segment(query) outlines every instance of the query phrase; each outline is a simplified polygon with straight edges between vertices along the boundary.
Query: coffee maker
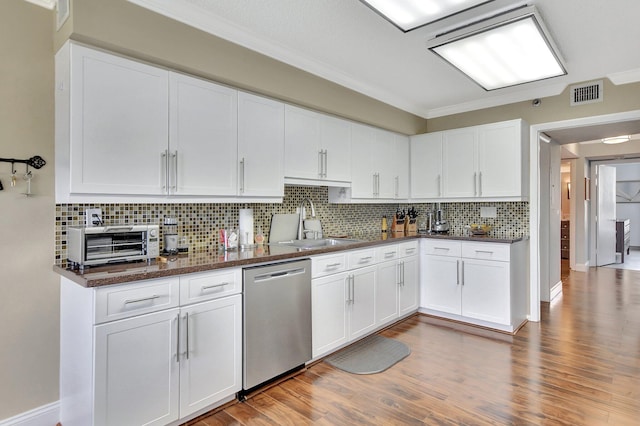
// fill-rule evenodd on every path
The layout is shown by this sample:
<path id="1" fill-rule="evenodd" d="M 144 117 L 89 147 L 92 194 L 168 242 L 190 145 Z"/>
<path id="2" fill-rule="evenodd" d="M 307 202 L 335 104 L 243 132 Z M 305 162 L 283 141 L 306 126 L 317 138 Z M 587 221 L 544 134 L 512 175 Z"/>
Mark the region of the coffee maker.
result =
<path id="1" fill-rule="evenodd" d="M 168 216 L 164 218 L 163 235 L 164 233 L 164 244 L 163 253 L 172 255 L 178 253 L 178 245 L 177 222 L 177 218 Z"/>

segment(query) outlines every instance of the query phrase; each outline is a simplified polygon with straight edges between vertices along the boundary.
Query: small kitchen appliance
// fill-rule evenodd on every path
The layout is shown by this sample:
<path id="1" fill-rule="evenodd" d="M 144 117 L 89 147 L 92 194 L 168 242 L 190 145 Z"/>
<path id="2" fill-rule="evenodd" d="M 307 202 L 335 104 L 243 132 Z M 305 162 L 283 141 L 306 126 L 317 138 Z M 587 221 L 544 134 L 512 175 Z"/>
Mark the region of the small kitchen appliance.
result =
<path id="1" fill-rule="evenodd" d="M 79 227 L 71 227 L 67 228 L 68 240 L 68 260 L 72 269 L 78 269 L 82 270 L 87 266 L 94 266 L 122 262 L 145 260 L 149 261 L 159 256 L 159 225 L 112 225 L 111 226 Z"/>
<path id="2" fill-rule="evenodd" d="M 168 216 L 164 218 L 163 234 L 164 232 L 164 243 L 163 254 L 178 254 L 178 245 L 177 222 L 177 218 Z"/>
<path id="3" fill-rule="evenodd" d="M 435 233 L 448 233 L 450 228 L 448 223 L 444 216 L 440 203 L 437 203 L 437 206 L 435 215 L 435 219 L 432 223 L 431 231 Z"/>

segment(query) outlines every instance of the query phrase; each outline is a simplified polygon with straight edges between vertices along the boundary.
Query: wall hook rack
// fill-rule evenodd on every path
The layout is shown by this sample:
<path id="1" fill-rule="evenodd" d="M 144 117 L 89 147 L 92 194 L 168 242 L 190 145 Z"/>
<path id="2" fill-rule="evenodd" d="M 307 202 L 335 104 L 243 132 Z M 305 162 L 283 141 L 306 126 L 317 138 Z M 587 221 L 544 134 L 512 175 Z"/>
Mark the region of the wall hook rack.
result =
<path id="1" fill-rule="evenodd" d="M 22 163 L 32 167 L 36 169 L 39 169 L 45 165 L 46 165 L 46 161 L 41 157 L 36 155 L 28 159 L 18 159 L 4 158 L 0 158 L 0 162 L 6 162 L 12 164 L 12 173 L 14 173 L 13 164 L 18 163 Z"/>

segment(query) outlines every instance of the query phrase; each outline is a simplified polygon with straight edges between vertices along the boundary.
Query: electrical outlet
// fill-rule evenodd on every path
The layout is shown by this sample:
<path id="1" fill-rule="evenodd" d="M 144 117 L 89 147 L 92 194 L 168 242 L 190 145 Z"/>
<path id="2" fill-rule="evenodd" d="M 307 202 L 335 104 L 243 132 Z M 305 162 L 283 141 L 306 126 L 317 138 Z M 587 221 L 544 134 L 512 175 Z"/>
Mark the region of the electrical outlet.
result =
<path id="1" fill-rule="evenodd" d="M 88 227 L 102 226 L 103 225 L 101 208 L 91 208 L 85 210 L 85 226 Z"/>
<path id="2" fill-rule="evenodd" d="M 480 216 L 483 218 L 496 218 L 497 216 L 497 211 L 496 207 L 481 207 L 480 210 Z"/>

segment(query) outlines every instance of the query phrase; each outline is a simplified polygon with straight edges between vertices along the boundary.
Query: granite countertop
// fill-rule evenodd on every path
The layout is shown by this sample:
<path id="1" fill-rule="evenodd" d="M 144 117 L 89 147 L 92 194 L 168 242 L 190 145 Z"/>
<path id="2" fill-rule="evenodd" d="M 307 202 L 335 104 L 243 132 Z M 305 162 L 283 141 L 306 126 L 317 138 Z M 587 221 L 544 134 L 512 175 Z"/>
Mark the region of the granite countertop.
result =
<path id="1" fill-rule="evenodd" d="M 328 253 L 400 242 L 421 238 L 490 242 L 512 244 L 525 238 L 495 238 L 484 236 L 477 236 L 442 234 L 432 234 L 402 237 L 385 237 L 380 233 L 356 237 L 359 241 L 344 245 L 332 246 L 310 249 L 300 249 L 295 247 L 271 245 L 257 246 L 249 250 L 242 250 L 221 252 L 205 251 L 193 251 L 188 254 L 168 257 L 161 257 L 150 262 L 145 261 L 93 267 L 80 271 L 71 269 L 64 264 L 54 265 L 53 269 L 57 273 L 85 287 L 97 287 L 128 282 L 173 276 L 191 273 L 210 271 L 217 269 L 280 261 Z"/>

